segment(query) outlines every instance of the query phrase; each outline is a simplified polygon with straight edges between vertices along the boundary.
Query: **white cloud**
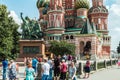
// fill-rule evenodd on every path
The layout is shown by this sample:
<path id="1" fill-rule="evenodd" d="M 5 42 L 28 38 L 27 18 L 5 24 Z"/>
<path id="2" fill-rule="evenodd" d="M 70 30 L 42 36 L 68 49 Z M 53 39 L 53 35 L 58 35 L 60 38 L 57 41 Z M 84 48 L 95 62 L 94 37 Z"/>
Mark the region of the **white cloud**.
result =
<path id="1" fill-rule="evenodd" d="M 107 5 L 106 7 L 109 11 L 110 8 L 111 7 Z"/>
<path id="2" fill-rule="evenodd" d="M 21 23 L 21 19 L 19 19 L 18 15 L 14 12 L 16 11 L 10 11 L 10 15 L 9 16 L 13 17 L 13 18 L 18 25 L 22 24 Z"/>
<path id="3" fill-rule="evenodd" d="M 112 13 L 113 12 L 115 14 L 117 15 L 115 16 L 120 16 L 120 4 L 113 4 L 110 9 Z"/>
<path id="4" fill-rule="evenodd" d="M 111 39 L 112 43 L 111 41 L 111 49 L 116 50 L 116 49 L 118 45 L 120 40 L 119 35 L 120 37 L 120 0 L 115 0 L 113 4 L 109 5 L 110 4 L 107 5 L 109 10 L 108 24 L 109 31 L 110 31 Z M 105 0 L 108 1 L 110 0 Z"/>
<path id="5" fill-rule="evenodd" d="M 16 11 L 10 11 L 10 12 L 9 16 L 13 17 L 13 20 L 19 25 L 21 25 L 22 21 L 21 20 L 15 12 Z M 19 31 L 21 34 L 22 31 L 20 26 L 18 29 L 18 33 Z"/>
<path id="6" fill-rule="evenodd" d="M 120 4 L 120 0 L 116 0 L 116 3 Z"/>
<path id="7" fill-rule="evenodd" d="M 120 32 L 120 27 L 117 27 L 112 30 L 119 32 Z"/>

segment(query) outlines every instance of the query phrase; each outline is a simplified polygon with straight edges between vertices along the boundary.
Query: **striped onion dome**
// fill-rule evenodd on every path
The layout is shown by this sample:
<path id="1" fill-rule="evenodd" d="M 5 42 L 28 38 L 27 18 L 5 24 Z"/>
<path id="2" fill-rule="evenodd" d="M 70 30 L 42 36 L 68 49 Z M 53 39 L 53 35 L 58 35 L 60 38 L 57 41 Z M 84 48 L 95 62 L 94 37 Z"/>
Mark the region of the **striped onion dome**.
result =
<path id="1" fill-rule="evenodd" d="M 76 0 L 75 5 L 75 7 L 76 9 L 83 8 L 89 9 L 90 4 L 88 3 L 90 3 L 89 0 Z"/>
<path id="2" fill-rule="evenodd" d="M 50 0 L 38 0 L 36 4 L 37 8 L 39 8 L 49 6 L 49 4 Z"/>

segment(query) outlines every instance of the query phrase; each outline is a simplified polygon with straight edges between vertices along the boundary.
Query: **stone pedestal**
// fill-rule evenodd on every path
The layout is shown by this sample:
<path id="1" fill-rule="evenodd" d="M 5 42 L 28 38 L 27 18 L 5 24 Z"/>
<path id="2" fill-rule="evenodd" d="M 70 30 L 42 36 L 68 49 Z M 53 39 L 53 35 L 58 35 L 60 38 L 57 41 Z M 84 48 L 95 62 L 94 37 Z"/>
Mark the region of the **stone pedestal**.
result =
<path id="1" fill-rule="evenodd" d="M 19 58 L 30 57 L 40 57 L 42 55 L 44 58 L 45 56 L 45 44 L 43 40 L 21 40 L 19 41 L 20 47 L 20 51 Z"/>

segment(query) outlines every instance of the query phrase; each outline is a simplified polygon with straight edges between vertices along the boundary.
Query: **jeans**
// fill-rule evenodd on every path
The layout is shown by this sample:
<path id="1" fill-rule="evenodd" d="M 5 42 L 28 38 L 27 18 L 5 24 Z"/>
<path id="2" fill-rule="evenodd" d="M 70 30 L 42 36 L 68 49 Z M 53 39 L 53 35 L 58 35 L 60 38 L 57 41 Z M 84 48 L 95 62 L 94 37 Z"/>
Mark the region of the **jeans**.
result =
<path id="1" fill-rule="evenodd" d="M 3 68 L 3 80 L 6 80 L 7 76 L 6 78 L 7 72 L 7 68 Z"/>
<path id="2" fill-rule="evenodd" d="M 43 80 L 48 80 L 49 75 L 47 75 L 43 74 L 42 79 Z"/>
<path id="3" fill-rule="evenodd" d="M 76 77 L 74 77 L 73 80 L 76 80 Z"/>
<path id="4" fill-rule="evenodd" d="M 49 80 L 52 80 L 52 68 L 50 68 L 49 75 Z"/>
<path id="5" fill-rule="evenodd" d="M 37 72 L 37 67 L 33 67 L 33 68 L 35 72 L 36 74 Z"/>

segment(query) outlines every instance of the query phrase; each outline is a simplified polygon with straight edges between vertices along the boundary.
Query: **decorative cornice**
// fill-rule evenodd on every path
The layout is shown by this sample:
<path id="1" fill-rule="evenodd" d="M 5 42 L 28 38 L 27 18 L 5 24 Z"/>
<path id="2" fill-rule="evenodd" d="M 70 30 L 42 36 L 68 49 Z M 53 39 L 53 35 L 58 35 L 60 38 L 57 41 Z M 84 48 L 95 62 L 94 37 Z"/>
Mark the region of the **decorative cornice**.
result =
<path id="1" fill-rule="evenodd" d="M 63 28 L 59 27 L 53 28 L 55 27 L 51 27 L 47 29 L 46 30 L 46 31 L 53 30 L 66 30 Z"/>
<path id="2" fill-rule="evenodd" d="M 49 10 L 47 13 L 47 14 L 55 12 L 57 12 L 62 13 L 60 12 L 65 13 L 65 11 L 63 10 Z"/>
<path id="3" fill-rule="evenodd" d="M 97 37 L 97 35 L 95 34 L 78 34 L 80 35 L 75 35 L 75 37 L 89 37 L 94 36 L 92 37 Z"/>
<path id="4" fill-rule="evenodd" d="M 47 36 L 61 36 L 63 34 L 47 34 Z"/>

